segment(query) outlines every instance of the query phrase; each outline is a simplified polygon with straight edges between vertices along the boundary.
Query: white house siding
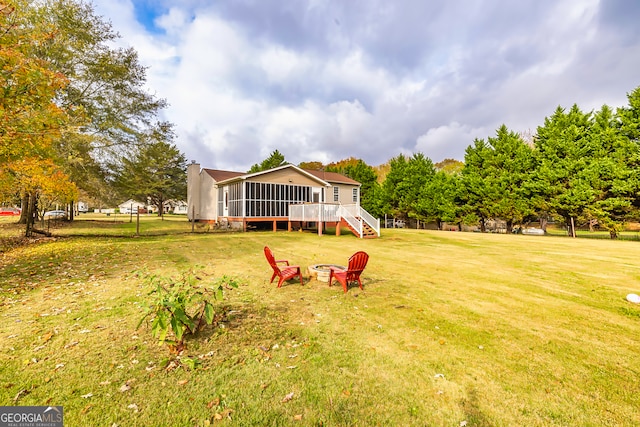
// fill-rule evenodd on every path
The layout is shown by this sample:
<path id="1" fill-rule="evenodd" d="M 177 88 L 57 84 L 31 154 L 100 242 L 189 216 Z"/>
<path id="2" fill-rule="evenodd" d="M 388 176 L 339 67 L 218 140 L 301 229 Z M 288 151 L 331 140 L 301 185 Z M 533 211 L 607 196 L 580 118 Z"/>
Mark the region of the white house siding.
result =
<path id="1" fill-rule="evenodd" d="M 359 204 L 360 198 L 360 190 L 359 186 L 335 183 L 330 183 L 331 187 L 327 189 L 326 203 L 338 203 L 346 205 Z M 339 198 L 338 202 L 334 201 L 334 187 L 338 187 L 339 191 Z M 355 187 L 357 190 L 357 202 L 353 202 L 353 190 Z"/>
<path id="2" fill-rule="evenodd" d="M 131 200 L 129 200 L 118 205 L 118 206 L 120 213 L 125 214 L 136 213 L 140 207 L 142 209 L 146 208 L 145 204 L 129 199 Z"/>

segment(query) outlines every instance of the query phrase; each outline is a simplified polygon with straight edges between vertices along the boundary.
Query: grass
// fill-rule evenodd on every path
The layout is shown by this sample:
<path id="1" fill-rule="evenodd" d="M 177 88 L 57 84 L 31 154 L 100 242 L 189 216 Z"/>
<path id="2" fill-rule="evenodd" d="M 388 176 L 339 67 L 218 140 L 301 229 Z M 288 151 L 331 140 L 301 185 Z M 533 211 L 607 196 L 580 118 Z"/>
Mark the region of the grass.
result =
<path id="1" fill-rule="evenodd" d="M 619 426 L 640 424 L 637 402 L 640 386 L 639 306 L 624 301 L 628 293 L 640 293 L 637 242 L 508 235 L 384 229 L 382 238 L 366 240 L 298 232 L 190 233 L 188 222 L 147 220 L 143 235 L 135 238 L 135 222 L 104 226 L 88 219 L 53 230 L 60 237 L 26 245 L 7 246 L 0 260 L 0 405 L 64 405 L 66 425 L 158 425 L 363 426 L 378 425 L 493 426 Z M 204 265 L 204 277 L 234 276 L 242 285 L 228 293 L 219 307 L 225 321 L 189 339 L 185 356 L 201 358 L 200 369 L 166 369 L 166 360 L 176 357 L 155 343 L 148 328 L 135 329 L 151 288 L 134 273 L 141 268 L 170 276 L 195 264 Z M 372 256 L 363 276 L 365 289 L 352 288 L 344 295 L 340 286 L 305 280 L 304 288 L 292 281 L 279 289 L 268 283 L 270 272 L 261 250 L 267 244 L 278 258 L 303 266 L 319 263 L 344 264 L 353 251 L 364 250 Z M 11 236 L 15 227 L 5 223 L 0 230 L 2 236 Z"/>

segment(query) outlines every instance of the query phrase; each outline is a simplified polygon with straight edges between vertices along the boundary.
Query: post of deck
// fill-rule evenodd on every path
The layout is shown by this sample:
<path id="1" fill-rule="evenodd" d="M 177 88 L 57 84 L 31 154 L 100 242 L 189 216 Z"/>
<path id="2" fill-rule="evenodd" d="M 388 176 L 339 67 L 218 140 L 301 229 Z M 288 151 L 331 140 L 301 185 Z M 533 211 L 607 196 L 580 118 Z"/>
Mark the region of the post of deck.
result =
<path id="1" fill-rule="evenodd" d="M 340 220 L 336 222 L 336 236 L 340 236 L 341 234 L 341 220 Z"/>
<path id="2" fill-rule="evenodd" d="M 290 220 L 288 222 L 288 231 L 291 232 L 292 230 L 292 224 Z"/>
<path id="3" fill-rule="evenodd" d="M 276 232 L 277 230 L 277 220 L 274 219 L 273 222 L 273 232 Z"/>

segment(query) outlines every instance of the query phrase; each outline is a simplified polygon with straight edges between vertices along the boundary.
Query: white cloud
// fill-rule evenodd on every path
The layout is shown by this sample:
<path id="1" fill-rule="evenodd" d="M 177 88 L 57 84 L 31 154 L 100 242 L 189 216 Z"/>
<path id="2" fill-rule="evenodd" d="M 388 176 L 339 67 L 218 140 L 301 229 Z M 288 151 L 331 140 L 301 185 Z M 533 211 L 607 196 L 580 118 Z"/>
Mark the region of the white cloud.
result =
<path id="1" fill-rule="evenodd" d="M 165 118 L 177 125 L 178 148 L 207 167 L 245 170 L 278 148 L 290 162 L 313 161 L 329 162 L 352 156 L 379 165 L 401 152 L 421 151 L 435 162 L 448 158 L 463 159 L 465 149 L 476 138 L 491 136 L 502 122 L 515 131 L 534 130 L 558 106 L 576 103 L 587 111 L 608 102 L 613 108 L 626 104 L 625 94 L 639 85 L 635 71 L 640 65 L 640 38 L 632 26 L 620 37 L 614 24 L 601 29 L 599 18 L 603 5 L 597 0 L 536 0 L 519 2 L 486 0 L 463 10 L 445 2 L 426 5 L 418 0 L 403 0 L 382 14 L 381 5 L 337 2 L 330 0 L 309 0 L 306 5 L 285 5 L 277 0 L 252 7 L 233 2 L 210 3 L 197 0 L 168 2 L 163 12 L 151 20 L 156 26 L 150 29 L 138 22 L 131 0 L 97 0 L 97 11 L 109 17 L 123 37 L 120 44 L 135 46 L 143 64 L 149 66 L 148 88 L 170 103 Z M 616 9 L 609 11 L 606 22 L 615 22 Z"/>
<path id="2" fill-rule="evenodd" d="M 472 128 L 453 121 L 452 123 L 434 128 L 429 129 L 426 133 L 417 138 L 414 152 L 421 152 L 432 159 L 435 162 L 448 158 L 453 158 L 461 160 L 464 158 L 464 151 L 467 146 L 472 144 L 475 138 L 483 139 L 491 135 L 494 131 L 483 128 Z"/>

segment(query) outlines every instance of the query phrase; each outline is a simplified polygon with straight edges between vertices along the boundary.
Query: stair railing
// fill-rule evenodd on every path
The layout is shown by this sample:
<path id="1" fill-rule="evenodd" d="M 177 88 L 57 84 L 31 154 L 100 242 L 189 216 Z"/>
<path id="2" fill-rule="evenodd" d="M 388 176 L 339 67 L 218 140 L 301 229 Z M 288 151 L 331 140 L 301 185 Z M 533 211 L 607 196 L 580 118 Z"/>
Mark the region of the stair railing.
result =
<path id="1" fill-rule="evenodd" d="M 350 211 L 349 207 L 341 205 L 338 211 L 340 217 L 346 221 L 349 225 L 358 235 L 361 239 L 363 236 L 363 229 L 362 220 L 355 217 Z"/>
<path id="2" fill-rule="evenodd" d="M 376 232 L 377 236 L 381 235 L 380 234 L 380 221 L 371 215 L 364 209 L 358 205 L 355 204 L 351 205 L 343 205 L 343 208 L 350 213 L 350 215 L 356 218 L 361 218 L 370 228 Z"/>
<path id="3" fill-rule="evenodd" d="M 375 231 L 378 236 L 380 236 L 380 220 L 377 218 L 375 218 L 365 210 L 363 208 L 359 207 L 359 216 Z"/>

